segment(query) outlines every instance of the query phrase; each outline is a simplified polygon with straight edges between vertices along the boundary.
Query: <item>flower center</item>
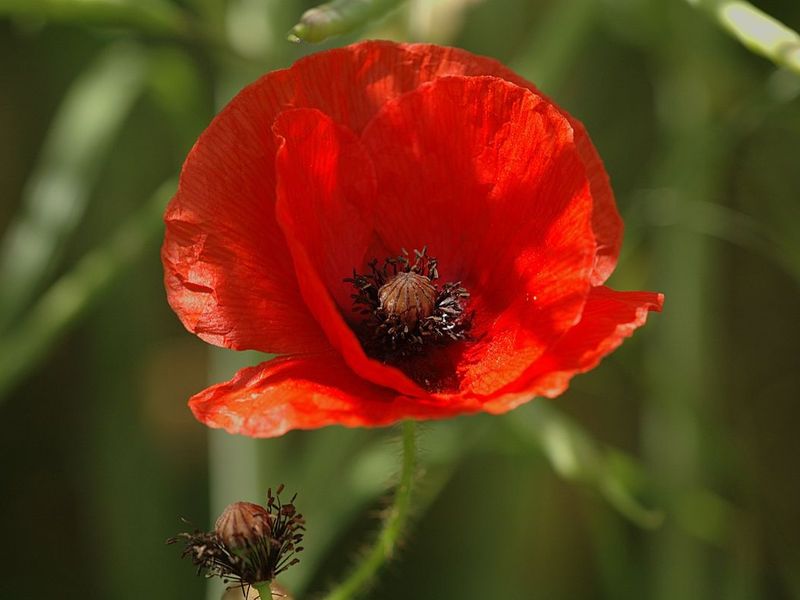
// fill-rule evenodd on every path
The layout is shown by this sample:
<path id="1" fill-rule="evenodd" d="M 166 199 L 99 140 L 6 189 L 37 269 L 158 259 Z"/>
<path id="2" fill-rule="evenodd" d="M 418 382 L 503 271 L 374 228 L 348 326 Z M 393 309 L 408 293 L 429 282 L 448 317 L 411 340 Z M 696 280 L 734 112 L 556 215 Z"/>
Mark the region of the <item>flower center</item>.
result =
<path id="1" fill-rule="evenodd" d="M 344 279 L 356 289 L 353 294 L 354 310 L 364 317 L 357 332 L 367 353 L 386 362 L 392 362 L 422 353 L 427 347 L 468 340 L 472 316 L 465 313 L 469 294 L 460 282 L 450 282 L 440 286 L 436 283 L 438 279 L 437 259 L 427 255 L 427 247 L 415 252 L 413 262 L 404 248 L 400 256 L 387 258 L 379 268 L 377 258 L 369 263 L 370 273 L 364 275 L 354 272 L 352 278 Z"/>
<path id="2" fill-rule="evenodd" d="M 437 290 L 428 277 L 412 272 L 399 272 L 378 289 L 379 308 L 391 317 L 396 317 L 410 328 L 414 328 L 420 320 L 429 317 L 433 313 L 437 296 Z"/>

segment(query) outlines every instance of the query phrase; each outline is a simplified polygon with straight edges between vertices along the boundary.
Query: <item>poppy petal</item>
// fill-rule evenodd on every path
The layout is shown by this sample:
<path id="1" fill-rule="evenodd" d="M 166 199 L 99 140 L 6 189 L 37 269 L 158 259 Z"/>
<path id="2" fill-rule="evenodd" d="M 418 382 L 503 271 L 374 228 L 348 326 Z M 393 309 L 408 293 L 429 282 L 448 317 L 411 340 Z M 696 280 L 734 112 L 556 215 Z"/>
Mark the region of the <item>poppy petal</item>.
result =
<path id="1" fill-rule="evenodd" d="M 484 339 L 468 346 L 459 368 L 460 390 L 485 395 L 511 382 L 578 320 L 590 286 L 589 277 L 594 263 L 595 243 L 592 227 L 592 200 L 584 166 L 574 145 L 571 126 L 555 107 L 526 89 L 492 77 L 448 77 L 439 79 L 388 103 L 364 131 L 362 138 L 372 157 L 378 181 L 376 232 L 389 249 L 428 247 L 438 259 L 442 281 L 461 280 L 473 295 L 470 308 L 476 310 L 476 333 Z"/>
<path id="2" fill-rule="evenodd" d="M 575 144 L 585 167 L 594 201 L 593 226 L 597 247 L 597 255 L 592 278 L 592 285 L 600 285 L 608 278 L 615 268 L 622 243 L 623 223 L 616 206 L 616 202 L 605 167 L 583 124 L 553 103 L 573 127 Z M 427 65 L 437 65 L 434 73 L 421 72 L 421 79 L 417 85 L 434 77 L 442 77 L 450 75 L 475 76 L 487 75 L 500 78 L 530 90 L 552 103 L 551 99 L 540 91 L 537 87 L 497 61 L 487 57 L 475 55 L 460 49 L 423 44 L 412 44 L 404 47 L 405 62 L 410 62 L 409 56 L 416 56 Z"/>
<path id="3" fill-rule="evenodd" d="M 243 93 L 219 115 L 199 139 L 184 165 L 177 194 L 170 203 L 165 214 L 166 230 L 162 251 L 168 300 L 187 328 L 210 343 L 236 349 L 252 349 L 276 353 L 323 350 L 329 347 L 322 332 L 305 307 L 296 280 L 293 264 L 272 208 L 274 175 L 270 175 L 271 151 L 270 120 L 251 106 L 257 100 L 252 93 Z"/>
<path id="4" fill-rule="evenodd" d="M 446 405 L 404 397 L 391 390 L 371 384 L 353 373 L 336 353 L 299 357 L 283 357 L 241 370 L 228 382 L 217 384 L 192 397 L 188 403 L 197 420 L 211 427 L 222 428 L 231 433 L 255 437 L 274 437 L 293 429 L 311 429 L 334 424 L 351 427 L 386 425 L 405 418 L 441 418 L 460 412 L 479 410 L 479 403 Z"/>
<path id="5" fill-rule="evenodd" d="M 483 408 L 489 412 L 502 413 L 537 396 L 554 397 L 564 392 L 573 376 L 593 369 L 604 357 L 612 352 L 638 328 L 644 324 L 650 311 L 660 312 L 663 304 L 663 294 L 637 291 L 627 292 L 616 291 L 604 286 L 598 286 L 591 290 L 580 322 L 565 335 L 550 349 L 516 382 L 502 391 L 498 397 L 487 402 Z"/>
<path id="6" fill-rule="evenodd" d="M 408 394 L 424 396 L 425 392 L 398 370 L 368 358 L 355 335 L 342 316 L 342 311 L 352 311 L 352 286 L 344 281 L 361 262 L 373 233 L 371 216 L 377 192 L 370 159 L 360 142 L 351 131 L 334 123 L 328 116 L 315 109 L 298 109 L 282 113 L 275 123 L 274 131 L 280 145 L 276 156 L 277 190 L 276 214 L 287 240 L 293 259 L 303 298 L 333 346 L 339 350 L 352 370 L 370 381 Z"/>
<path id="7" fill-rule="evenodd" d="M 371 159 L 357 137 L 349 130 L 335 123 L 326 115 L 315 109 L 296 109 L 280 113 L 273 126 L 273 132 L 279 140 L 279 148 L 276 155 L 277 197 L 276 209 L 279 221 L 286 235 L 292 242 L 297 241 L 304 247 L 328 291 L 342 311 L 352 311 L 352 286 L 344 281 L 362 263 L 373 233 L 374 199 L 377 195 L 376 182 Z"/>
<path id="8" fill-rule="evenodd" d="M 361 131 L 386 102 L 437 78 L 449 76 L 494 76 L 530 90 L 550 101 L 534 85 L 495 60 L 455 48 L 426 44 L 398 44 L 386 41 L 366 41 L 361 43 L 317 54 L 300 60 L 291 69 L 284 82 L 296 87 L 293 93 L 292 105 L 317 107 L 357 132 Z M 614 270 L 622 242 L 623 226 L 604 165 L 583 124 L 554 104 L 572 126 L 576 145 L 587 172 L 594 201 L 593 224 L 597 247 L 597 257 L 592 278 L 593 285 L 601 285 Z"/>

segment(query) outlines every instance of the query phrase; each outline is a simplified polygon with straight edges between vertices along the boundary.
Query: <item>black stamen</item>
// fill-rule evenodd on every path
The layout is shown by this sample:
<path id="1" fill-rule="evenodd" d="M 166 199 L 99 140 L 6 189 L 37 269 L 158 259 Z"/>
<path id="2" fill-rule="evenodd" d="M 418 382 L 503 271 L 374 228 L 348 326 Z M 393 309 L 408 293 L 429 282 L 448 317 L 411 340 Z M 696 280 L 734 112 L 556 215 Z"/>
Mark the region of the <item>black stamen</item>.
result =
<path id="1" fill-rule="evenodd" d="M 369 274 L 359 274 L 354 270 L 352 277 L 343 280 L 353 286 L 353 311 L 364 317 L 360 326 L 360 337 L 367 353 L 386 362 L 392 362 L 424 352 L 426 347 L 469 339 L 472 315 L 465 312 L 470 293 L 458 282 L 448 282 L 441 286 L 436 283 L 439 277 L 437 259 L 427 255 L 427 246 L 420 250 L 414 250 L 413 262 L 406 249 L 401 249 L 401 255 L 387 258 L 380 268 L 377 259 L 369 261 Z"/>

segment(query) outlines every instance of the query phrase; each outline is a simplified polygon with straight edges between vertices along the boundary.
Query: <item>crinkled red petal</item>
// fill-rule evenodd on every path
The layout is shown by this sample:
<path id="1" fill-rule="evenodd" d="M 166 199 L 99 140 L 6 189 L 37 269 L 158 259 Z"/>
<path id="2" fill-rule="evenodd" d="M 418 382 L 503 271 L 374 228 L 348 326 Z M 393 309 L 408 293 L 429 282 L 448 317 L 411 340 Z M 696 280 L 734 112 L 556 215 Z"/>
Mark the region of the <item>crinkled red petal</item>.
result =
<path id="1" fill-rule="evenodd" d="M 350 130 L 336 124 L 326 115 L 315 109 L 298 109 L 283 113 L 276 121 L 274 130 L 281 143 L 276 157 L 277 187 L 276 213 L 291 252 L 303 298 L 330 341 L 353 371 L 375 384 L 386 386 L 407 394 L 425 396 L 425 392 L 398 370 L 368 358 L 352 330 L 341 314 L 352 312 L 352 286 L 344 281 L 363 260 L 369 241 L 373 234 L 372 211 L 378 208 L 375 199 L 378 194 L 370 159 L 361 143 Z"/>
<path id="2" fill-rule="evenodd" d="M 241 92 L 212 123 L 190 154 L 183 169 L 179 189 L 166 214 L 167 231 L 162 251 L 168 299 L 188 329 L 212 343 L 239 349 L 250 348 L 275 352 L 315 351 L 326 347 L 324 337 L 302 304 L 290 257 L 274 216 L 274 139 L 268 132 L 275 117 L 284 110 L 301 107 L 317 108 L 358 133 L 387 101 L 436 78 L 449 75 L 495 75 L 531 89 L 535 88 L 495 61 L 457 49 L 426 45 L 405 45 L 388 42 L 366 42 L 318 54 L 302 59 L 289 69 L 270 73 Z M 603 281 L 614 267 L 621 237 L 621 228 L 605 171 L 581 124 L 567 115 L 575 130 L 575 141 L 589 175 L 595 203 L 593 222 L 599 250 L 592 280 Z"/>
<path id="3" fill-rule="evenodd" d="M 580 322 L 574 327 L 554 346 L 528 369 L 524 375 L 484 404 L 483 409 L 495 413 L 505 412 L 537 396 L 554 397 L 564 392 L 575 375 L 593 369 L 601 359 L 612 352 L 638 328 L 645 324 L 649 311 L 660 311 L 663 304 L 663 294 L 639 291 L 621 292 L 601 285 L 592 289 L 588 299 Z"/>
<path id="4" fill-rule="evenodd" d="M 299 291 L 292 262 L 274 215 L 274 175 L 271 168 L 274 144 L 270 130 L 273 115 L 257 110 L 258 90 L 248 89 L 224 110 L 203 134 L 189 155 L 182 171 L 179 187 L 165 214 L 166 230 L 162 251 L 168 300 L 186 327 L 210 343 L 237 349 L 252 349 L 277 353 L 323 350 L 329 347 L 322 332 L 306 308 Z"/>
<path id="5" fill-rule="evenodd" d="M 376 231 L 387 249 L 429 247 L 430 254 L 439 258 L 441 281 L 461 280 L 471 293 L 470 308 L 475 310 L 474 334 L 478 341 L 466 345 L 457 365 L 458 390 L 466 393 L 489 394 L 513 381 L 578 321 L 587 293 L 596 250 L 592 226 L 593 205 L 585 169 L 575 145 L 571 125 L 553 105 L 526 89 L 493 77 L 442 77 L 386 104 L 365 130 L 362 138 L 373 159 L 379 193 L 376 199 Z"/>
<path id="6" fill-rule="evenodd" d="M 211 427 L 224 428 L 229 432 L 255 437 L 278 436 L 292 429 L 310 429 L 337 424 L 351 427 L 386 425 L 405 418 L 434 419 L 481 411 L 503 413 L 538 396 L 553 397 L 563 392 L 574 375 L 592 369 L 603 357 L 611 352 L 645 322 L 649 310 L 659 311 L 663 303 L 663 295 L 649 292 L 618 292 L 601 286 L 592 290 L 581 322 L 569 332 L 519 380 L 489 399 L 467 394 L 438 395 L 432 398 L 410 398 L 366 381 L 352 372 L 337 353 L 300 357 L 284 357 L 239 371 L 231 381 L 215 385 L 190 399 L 190 406 L 198 420 Z"/>
<path id="7" fill-rule="evenodd" d="M 481 408 L 476 401 L 443 404 L 416 398 L 405 397 L 391 390 L 374 385 L 353 373 L 336 353 L 322 355 L 279 358 L 239 371 L 231 381 L 215 385 L 191 398 L 189 404 L 197 419 L 208 426 L 225 429 L 229 432 L 254 437 L 274 437 L 293 429 L 311 429 L 331 425 L 342 425 L 350 427 L 386 425 L 405 418 L 442 418 L 461 412 L 473 412 Z"/>
<path id="8" fill-rule="evenodd" d="M 352 286 L 343 279 L 352 276 L 353 269 L 364 262 L 365 254 L 373 235 L 375 199 L 378 194 L 372 161 L 358 138 L 350 130 L 335 123 L 330 117 L 315 109 L 296 109 L 280 113 L 273 126 L 273 133 L 279 138 L 279 148 L 276 155 L 277 195 L 276 209 L 279 222 L 291 247 L 296 244 L 304 249 L 325 286 L 342 311 L 352 312 Z"/>
<path id="9" fill-rule="evenodd" d="M 600 285 L 609 277 L 615 268 L 621 247 L 623 235 L 623 223 L 617 209 L 615 199 L 605 167 L 584 126 L 580 121 L 554 104 L 573 128 L 575 144 L 585 167 L 594 201 L 593 218 L 593 229 L 597 247 L 592 281 L 592 285 Z M 415 44 L 404 48 L 407 54 L 428 56 L 427 61 L 439 64 L 436 76 L 458 75 L 473 76 L 488 75 L 498 77 L 528 89 L 552 102 L 548 97 L 540 92 L 534 84 L 526 80 L 494 59 L 474 55 L 463 50 L 422 44 Z"/>
<path id="10" fill-rule="evenodd" d="M 313 55 L 300 60 L 290 70 L 278 73 L 285 74 L 282 85 L 295 88 L 292 93 L 293 106 L 317 107 L 357 132 L 363 128 L 386 101 L 408 92 L 422 84 L 446 76 L 496 76 L 542 95 L 534 85 L 493 59 L 475 55 L 460 49 L 427 44 L 398 44 L 386 41 L 368 41 Z M 576 146 L 587 171 L 594 200 L 593 224 L 597 247 L 597 255 L 592 280 L 593 286 L 603 283 L 614 270 L 622 242 L 623 226 L 605 168 L 582 122 L 558 108 L 573 127 Z"/>

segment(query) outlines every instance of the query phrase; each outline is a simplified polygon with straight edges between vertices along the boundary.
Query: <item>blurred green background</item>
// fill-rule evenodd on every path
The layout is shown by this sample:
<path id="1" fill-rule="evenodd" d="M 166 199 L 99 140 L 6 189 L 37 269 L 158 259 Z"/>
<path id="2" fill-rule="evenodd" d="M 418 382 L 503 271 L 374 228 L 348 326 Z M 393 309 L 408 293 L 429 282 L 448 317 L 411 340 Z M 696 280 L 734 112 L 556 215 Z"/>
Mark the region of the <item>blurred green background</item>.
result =
<path id="1" fill-rule="evenodd" d="M 193 393 L 261 357 L 212 349 L 184 330 L 165 302 L 159 257 L 160 215 L 186 152 L 217 110 L 244 84 L 311 51 L 369 37 L 447 43 L 497 58 L 533 81 L 586 124 L 608 167 L 626 224 L 626 241 L 612 287 L 663 291 L 666 310 L 556 402 L 539 400 L 501 417 L 476 416 L 423 425 L 420 436 L 422 473 L 415 498 L 415 520 L 396 559 L 366 597 L 379 599 L 800 599 L 800 344 L 800 76 L 749 52 L 700 7 L 676 0 L 411 0 L 383 18 L 318 46 L 289 44 L 285 35 L 312 1 L 285 0 L 0 0 L 0 530 L 1 598 L 132 599 L 219 598 L 164 539 L 184 528 L 179 515 L 204 529 L 230 500 L 261 500 L 267 486 L 285 482 L 309 521 L 305 558 L 283 579 L 299 598 L 316 597 L 344 573 L 377 528 L 400 462 L 397 429 L 351 430 L 336 427 L 258 442 L 209 431 L 194 421 L 184 401 Z M 757 5 L 796 30 L 800 25 L 797 0 L 763 0 Z"/>

